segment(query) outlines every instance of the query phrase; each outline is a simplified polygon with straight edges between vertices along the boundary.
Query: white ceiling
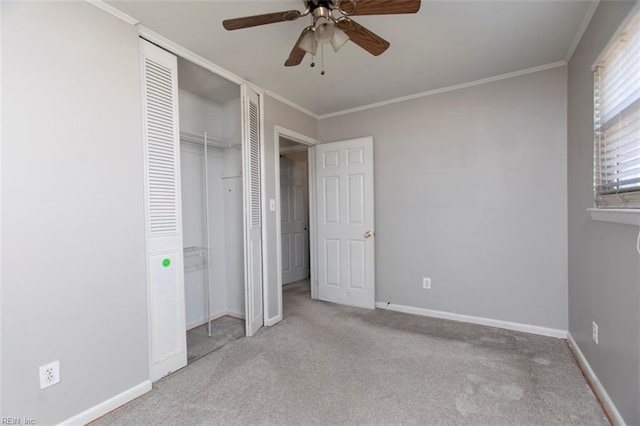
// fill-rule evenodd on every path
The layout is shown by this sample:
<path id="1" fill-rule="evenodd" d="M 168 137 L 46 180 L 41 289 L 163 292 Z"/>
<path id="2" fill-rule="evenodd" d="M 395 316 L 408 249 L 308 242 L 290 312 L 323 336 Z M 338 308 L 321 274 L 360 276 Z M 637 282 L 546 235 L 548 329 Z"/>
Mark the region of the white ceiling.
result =
<path id="1" fill-rule="evenodd" d="M 456 85 L 565 60 L 573 48 L 591 8 L 592 0 L 423 1 L 419 13 L 410 15 L 361 16 L 357 21 L 390 42 L 391 47 L 380 56 L 374 57 L 353 43 L 347 43 L 338 53 L 325 49 L 324 66 L 327 73 L 321 77 L 319 67 L 309 68 L 309 55 L 300 66 L 286 68 L 283 64 L 303 28 L 309 24 L 309 18 L 233 31 L 225 31 L 221 23 L 224 19 L 301 8 L 301 0 L 275 0 L 147 1 L 108 1 L 115 7 L 137 19 L 146 27 L 241 77 L 294 102 L 316 114 L 322 115 L 396 98 Z"/>

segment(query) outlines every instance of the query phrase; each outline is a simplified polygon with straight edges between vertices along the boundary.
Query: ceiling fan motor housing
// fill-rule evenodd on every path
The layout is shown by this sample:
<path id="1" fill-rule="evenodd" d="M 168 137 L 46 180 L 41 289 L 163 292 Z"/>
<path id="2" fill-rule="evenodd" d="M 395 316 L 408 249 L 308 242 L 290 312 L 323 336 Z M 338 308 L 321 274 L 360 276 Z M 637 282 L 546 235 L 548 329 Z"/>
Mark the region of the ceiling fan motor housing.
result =
<path id="1" fill-rule="evenodd" d="M 347 16 L 355 12 L 356 4 L 354 0 L 309 0 L 308 3 L 307 9 L 314 18 L 314 20 L 319 17 L 323 17 L 335 21 L 337 20 L 332 15 L 332 10 L 338 10 L 342 15 Z M 346 11 L 342 7 L 342 3 L 350 5 L 349 6 Z"/>

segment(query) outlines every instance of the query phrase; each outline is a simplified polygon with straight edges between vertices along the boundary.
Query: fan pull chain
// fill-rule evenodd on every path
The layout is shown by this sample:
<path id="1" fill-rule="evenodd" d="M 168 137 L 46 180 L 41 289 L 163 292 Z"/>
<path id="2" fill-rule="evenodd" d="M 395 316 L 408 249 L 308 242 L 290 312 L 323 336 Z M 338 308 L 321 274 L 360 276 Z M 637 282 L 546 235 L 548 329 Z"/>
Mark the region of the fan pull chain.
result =
<path id="1" fill-rule="evenodd" d="M 324 43 L 322 43 L 321 46 L 321 75 L 325 76 L 324 65 Z"/>

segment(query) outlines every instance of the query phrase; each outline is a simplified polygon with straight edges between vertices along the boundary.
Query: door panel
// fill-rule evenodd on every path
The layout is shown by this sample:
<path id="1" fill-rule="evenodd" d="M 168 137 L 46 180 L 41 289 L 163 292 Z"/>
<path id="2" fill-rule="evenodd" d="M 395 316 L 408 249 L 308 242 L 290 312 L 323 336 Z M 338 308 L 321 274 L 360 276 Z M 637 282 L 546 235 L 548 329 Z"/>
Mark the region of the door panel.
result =
<path id="1" fill-rule="evenodd" d="M 252 333 L 247 335 L 253 335 L 263 324 L 263 314 L 262 307 L 263 305 L 262 294 L 262 234 L 261 229 L 252 229 L 250 233 L 249 257 L 247 260 L 250 267 L 250 280 L 255 289 L 252 291 L 250 303 L 252 307 L 252 312 L 248 313 L 246 321 L 251 323 Z M 259 285 L 259 289 L 255 288 Z"/>
<path id="2" fill-rule="evenodd" d="M 178 284 L 180 280 L 179 275 L 181 256 L 178 250 L 150 254 L 148 260 L 149 268 L 151 301 L 150 306 L 150 313 L 153 332 L 151 343 L 152 363 L 157 364 L 179 354 L 184 350 L 182 338 L 186 331 L 181 325 L 183 313 L 183 300 L 181 290 Z"/>
<path id="3" fill-rule="evenodd" d="M 365 215 L 364 208 L 365 210 L 364 199 L 364 175 L 359 174 L 348 175 L 347 197 L 348 201 L 348 213 L 349 223 L 356 224 L 360 224 L 364 223 Z"/>
<path id="4" fill-rule="evenodd" d="M 339 224 L 340 220 L 340 176 L 327 176 L 323 178 L 324 187 L 322 193 L 324 196 L 325 207 L 324 212 L 325 223 L 330 224 Z"/>
<path id="5" fill-rule="evenodd" d="M 281 240 L 282 250 L 282 266 L 283 274 L 291 272 L 292 265 L 291 264 L 291 235 L 283 235 Z M 286 283 L 283 278 L 283 284 Z"/>
<path id="6" fill-rule="evenodd" d="M 305 239 L 304 232 L 298 232 L 294 234 L 294 251 L 293 256 L 295 259 L 293 266 L 294 268 L 299 270 L 304 268 L 305 258 Z"/>
<path id="7" fill-rule="evenodd" d="M 349 269 L 348 280 L 348 284 L 349 288 L 360 290 L 365 290 L 366 286 L 365 285 L 365 266 L 366 246 L 364 242 L 360 240 L 355 241 L 352 240 L 348 241 L 348 249 L 349 247 L 347 265 Z"/>
<path id="8" fill-rule="evenodd" d="M 318 221 L 317 226 L 318 285 L 319 299 L 327 301 L 373 309 L 375 304 L 374 225 L 373 138 L 364 138 L 318 145 L 316 147 L 316 184 Z"/>
<path id="9" fill-rule="evenodd" d="M 326 270 L 326 285 L 340 288 L 341 284 L 341 249 L 341 243 L 340 239 L 335 239 L 325 238 L 324 241 L 325 245 L 324 250 L 326 262 L 325 272 Z"/>

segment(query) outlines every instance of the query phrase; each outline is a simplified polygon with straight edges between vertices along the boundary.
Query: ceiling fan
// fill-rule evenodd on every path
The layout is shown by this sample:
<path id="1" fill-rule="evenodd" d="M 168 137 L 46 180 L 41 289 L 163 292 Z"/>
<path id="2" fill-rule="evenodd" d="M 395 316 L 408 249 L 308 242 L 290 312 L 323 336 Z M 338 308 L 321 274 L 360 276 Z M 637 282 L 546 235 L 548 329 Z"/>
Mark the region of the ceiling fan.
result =
<path id="1" fill-rule="evenodd" d="M 351 16 L 415 13 L 420 9 L 421 0 L 303 0 L 305 11 L 291 10 L 224 20 L 223 25 L 226 30 L 233 30 L 280 22 L 293 21 L 306 16 L 312 16 L 312 24 L 304 29 L 295 44 L 284 66 L 295 66 L 300 64 L 307 53 L 315 56 L 318 46 L 329 43 L 336 52 L 349 40 L 375 56 L 382 54 L 389 47 L 390 43 L 369 30 L 352 19 Z"/>

